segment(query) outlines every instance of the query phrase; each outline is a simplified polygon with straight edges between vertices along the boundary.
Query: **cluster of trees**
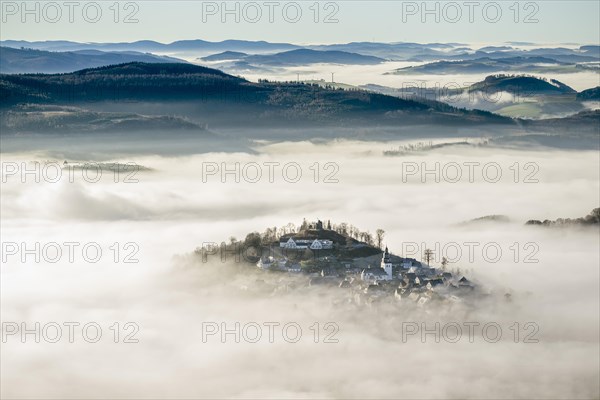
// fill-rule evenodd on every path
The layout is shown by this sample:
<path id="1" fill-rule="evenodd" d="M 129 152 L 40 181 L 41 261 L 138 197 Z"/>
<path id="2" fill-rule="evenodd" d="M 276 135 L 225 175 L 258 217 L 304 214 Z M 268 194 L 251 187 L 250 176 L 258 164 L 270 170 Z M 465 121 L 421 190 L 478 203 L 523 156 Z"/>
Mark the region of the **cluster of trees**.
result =
<path id="1" fill-rule="evenodd" d="M 383 239 L 386 232 L 382 229 L 377 229 L 374 235 L 368 231 L 362 231 L 357 227 L 353 225 L 348 223 L 342 222 L 341 224 L 332 224 L 332 230 L 344 236 L 366 243 L 371 246 L 375 246 L 381 249 L 383 246 Z"/>
<path id="2" fill-rule="evenodd" d="M 234 245 L 240 243 L 247 247 L 258 247 L 268 245 L 279 240 L 282 236 L 290 234 L 302 233 L 316 226 L 316 222 L 310 222 L 304 219 L 298 227 L 292 222 L 280 227 L 275 226 L 266 228 L 262 233 L 254 232 L 247 234 L 243 242 L 232 236 L 229 239 L 229 244 Z M 382 229 L 377 229 L 374 234 L 368 231 L 362 231 L 354 225 L 344 222 L 337 224 L 332 224 L 329 219 L 327 222 L 323 222 L 323 229 L 330 230 L 335 232 L 347 238 L 352 244 L 352 239 L 366 243 L 374 247 L 383 248 L 383 240 L 386 232 Z"/>
<path id="3" fill-rule="evenodd" d="M 535 78 L 543 81 L 548 82 L 548 79 L 544 77 L 540 76 L 539 77 L 532 74 L 520 74 L 522 73 L 516 74 L 508 74 L 501 73 L 497 74 L 494 74 L 489 76 L 496 79 L 511 78 L 518 78 L 522 77 Z"/>
<path id="4" fill-rule="evenodd" d="M 278 241 L 280 237 L 289 234 L 296 233 L 297 231 L 296 225 L 291 222 L 279 228 L 276 226 L 268 228 L 262 233 L 261 238 L 263 243 L 270 243 L 276 241 Z"/>
<path id="5" fill-rule="evenodd" d="M 271 83 L 274 84 L 299 85 L 316 88 L 323 88 L 327 90 L 335 90 L 355 92 L 361 92 L 370 93 L 370 91 L 361 88 L 353 87 L 346 87 L 346 88 L 327 83 L 325 84 L 321 84 L 313 82 L 295 81 L 271 81 L 267 79 L 258 79 L 258 83 L 267 84 Z M 326 82 L 323 79 L 322 82 Z"/>
<path id="6" fill-rule="evenodd" d="M 560 218 L 554 221 L 548 220 L 541 221 L 539 220 L 530 220 L 526 222 L 526 225 L 532 225 L 555 226 L 565 226 L 576 225 L 585 226 L 596 225 L 600 224 L 600 208 L 594 208 L 591 213 L 584 217 L 580 218 L 573 219 L 567 218 Z"/>
<path id="7" fill-rule="evenodd" d="M 323 223 L 324 229 L 331 230 L 347 238 L 352 239 L 366 243 L 371 246 L 376 246 L 381 249 L 383 245 L 383 239 L 385 235 L 385 231 L 382 229 L 377 229 L 374 235 L 368 231 L 362 231 L 357 227 L 349 223 L 343 222 L 336 224 L 335 222 L 333 225 L 329 219 L 327 223 Z M 300 231 L 308 229 L 310 225 L 305 218 L 300 226 Z M 316 223 L 312 223 L 313 227 Z"/>
<path id="8" fill-rule="evenodd" d="M 258 83 L 269 84 L 269 83 L 276 84 L 288 84 L 292 85 L 294 84 L 299 85 L 303 85 L 311 87 L 319 87 L 319 84 L 315 83 L 310 83 L 302 81 L 271 81 L 267 79 L 258 79 Z"/>

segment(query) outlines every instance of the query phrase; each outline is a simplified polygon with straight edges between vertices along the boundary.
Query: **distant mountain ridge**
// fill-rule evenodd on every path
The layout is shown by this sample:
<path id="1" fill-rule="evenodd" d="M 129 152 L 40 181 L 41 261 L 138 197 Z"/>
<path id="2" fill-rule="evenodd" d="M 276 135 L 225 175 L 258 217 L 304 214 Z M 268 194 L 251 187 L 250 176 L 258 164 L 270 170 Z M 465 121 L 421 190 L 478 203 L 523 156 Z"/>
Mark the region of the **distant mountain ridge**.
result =
<path id="1" fill-rule="evenodd" d="M 219 53 L 206 56 L 201 58 L 202 61 L 212 62 L 219 61 L 240 60 L 248 56 L 248 53 L 229 51 Z"/>
<path id="2" fill-rule="evenodd" d="M 18 48 L 23 47 L 53 51 L 72 51 L 88 49 L 107 51 L 131 51 L 159 53 L 196 53 L 196 57 L 228 51 L 259 54 L 269 54 L 297 49 L 307 49 L 325 51 L 341 51 L 401 61 L 435 61 L 446 60 L 450 61 L 471 60 L 487 57 L 493 59 L 515 57 L 545 57 L 559 62 L 578 63 L 600 60 L 600 45 L 584 45 L 577 48 L 553 47 L 542 47 L 530 49 L 521 49 L 512 47 L 521 45 L 534 46 L 534 44 L 515 42 L 497 46 L 490 46 L 474 49 L 460 43 L 416 43 L 404 42 L 392 43 L 370 42 L 356 42 L 333 44 L 298 45 L 289 43 L 274 43 L 262 41 L 228 40 L 217 42 L 194 39 L 177 41 L 170 43 L 162 43 L 150 40 L 142 40 L 129 43 L 82 43 L 67 41 L 41 41 L 33 42 L 14 40 L 0 41 L 0 46 Z"/>
<path id="3" fill-rule="evenodd" d="M 72 72 L 83 69 L 132 62 L 161 63 L 169 63 L 178 62 L 185 63 L 186 61 L 170 57 L 127 51 L 129 52 L 105 52 L 97 50 L 80 50 L 68 52 L 54 52 L 30 49 L 16 49 L 8 47 L 0 47 L 0 73 L 63 73 Z"/>
<path id="4" fill-rule="evenodd" d="M 354 65 L 372 65 L 384 62 L 386 60 L 376 57 L 363 55 L 356 53 L 352 53 L 341 51 L 321 51 L 306 49 L 298 49 L 270 55 L 258 55 L 248 56 L 243 59 L 250 64 L 271 65 L 269 66 L 301 65 L 319 63 L 351 64 Z"/>
<path id="5" fill-rule="evenodd" d="M 462 60 L 446 60 L 438 61 L 422 65 L 406 67 L 394 70 L 391 74 L 437 74 L 441 75 L 462 74 L 487 73 L 516 71 L 521 72 L 535 72 L 539 73 L 544 72 L 548 73 L 555 72 L 568 72 L 569 67 L 573 73 L 578 69 L 583 70 L 583 68 L 571 63 L 559 61 L 551 58 L 541 56 L 523 57 L 519 56 L 499 58 L 491 58 L 487 56 L 479 58 Z"/>
<path id="6" fill-rule="evenodd" d="M 376 57 L 340 51 L 321 51 L 306 49 L 298 49 L 272 54 L 262 54 L 250 55 L 245 53 L 228 51 L 201 58 L 204 61 L 222 61 L 243 60 L 244 64 L 253 65 L 282 66 L 296 66 L 319 63 L 347 64 L 352 65 L 373 65 L 381 63 L 387 60 Z"/>
<path id="7" fill-rule="evenodd" d="M 4 41 L 0 41 L 1 46 L 13 47 L 17 48 L 24 47 L 43 50 L 58 51 L 73 51 L 87 49 L 95 49 L 105 51 L 118 51 L 131 50 L 143 52 L 147 52 L 200 51 L 212 52 L 219 51 L 233 51 L 254 52 L 270 51 L 268 52 L 291 50 L 301 47 L 287 43 L 273 43 L 262 41 L 228 40 L 216 42 L 195 39 L 193 40 L 182 40 L 169 43 L 162 43 L 150 40 L 144 40 L 127 43 L 81 43 L 69 41 L 38 41 L 34 42 L 10 40 Z"/>

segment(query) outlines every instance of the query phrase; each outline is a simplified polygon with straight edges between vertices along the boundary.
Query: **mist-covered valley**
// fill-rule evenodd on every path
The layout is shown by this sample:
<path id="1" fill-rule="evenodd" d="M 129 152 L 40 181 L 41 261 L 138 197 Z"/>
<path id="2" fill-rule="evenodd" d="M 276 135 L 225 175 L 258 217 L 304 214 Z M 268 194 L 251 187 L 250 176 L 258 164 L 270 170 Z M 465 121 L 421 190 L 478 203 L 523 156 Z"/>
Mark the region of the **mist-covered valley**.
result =
<path id="1" fill-rule="evenodd" d="M 34 246 L 56 242 L 63 251 L 60 261 L 52 264 L 53 248 L 40 261 L 3 249 L 2 284 L 2 320 L 47 324 L 57 320 L 62 325 L 62 338 L 57 343 L 20 341 L 20 334 L 7 336 L 3 348 L 3 397 L 87 397 L 91 388 L 97 397 L 256 398 L 399 398 L 438 397 L 471 398 L 485 390 L 488 397 L 589 398 L 598 396 L 598 227 L 545 227 L 524 225 L 527 220 L 583 217 L 600 204 L 597 151 L 451 146 L 387 156 L 387 151 L 458 141 L 450 136 L 388 142 L 361 140 L 246 141 L 246 149 L 205 150 L 196 142 L 193 152 L 161 145 L 137 147 L 143 140 L 119 141 L 115 135 L 109 141 L 36 137 L 36 141 L 3 143 L 2 240 Z M 371 305 L 348 303 L 349 293 L 336 284 L 311 286 L 303 275 L 263 271 L 247 260 L 236 261 L 234 254 L 204 260 L 193 253 L 197 247 L 292 222 L 298 225 L 303 219 L 350 223 L 368 231 L 385 229 L 385 242 L 392 253 L 421 260 L 424 248 L 437 250 L 431 265 L 439 266 L 442 256 L 453 260 L 449 266 L 477 284 L 479 296 L 455 305 L 417 305 L 391 298 Z M 89 262 L 77 246 L 71 263 L 67 256 L 66 242 L 95 243 L 103 250 L 98 262 Z M 105 170 L 97 181 L 93 164 L 103 162 L 145 166 L 134 174 Z M 96 344 L 83 340 L 82 325 L 95 321 L 104 333 Z M 505 215 L 507 220 L 466 223 L 485 215 Z M 70 344 L 63 321 L 79 322 Z M 484 335 L 481 328 L 491 322 L 502 328 L 497 342 L 494 327 Z M 435 323 L 450 327 L 435 338 Z M 63 172 L 57 182 L 53 165 L 60 165 Z M 34 172 L 39 161 L 39 183 L 34 173 L 21 175 L 27 169 Z M 71 165 L 88 164 L 89 175 Z M 463 331 L 458 341 L 454 330 L 457 323 Z M 252 340 L 259 324 L 261 340 Z M 115 344 L 115 321 L 121 335 Z M 494 243 L 490 254 L 482 247 Z M 107 156 L 112 147 L 119 157 Z M 295 329 L 303 330 L 296 343 Z M 223 327 L 232 331 L 221 337 Z M 52 359 L 52 368 L 42 367 Z M 17 173 L 6 166 L 17 165 Z"/>

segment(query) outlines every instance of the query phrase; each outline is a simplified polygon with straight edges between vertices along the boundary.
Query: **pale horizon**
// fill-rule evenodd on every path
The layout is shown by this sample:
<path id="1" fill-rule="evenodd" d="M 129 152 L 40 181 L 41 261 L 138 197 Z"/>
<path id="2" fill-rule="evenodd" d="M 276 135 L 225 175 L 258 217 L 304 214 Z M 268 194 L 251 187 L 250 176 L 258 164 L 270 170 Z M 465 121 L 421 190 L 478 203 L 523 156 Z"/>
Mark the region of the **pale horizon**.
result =
<path id="1" fill-rule="evenodd" d="M 97 19 L 96 9 L 86 5 L 94 2 L 81 2 L 71 10 L 61 5 L 60 10 L 32 2 L 1 1 L 2 40 L 67 40 L 87 42 L 130 42 L 140 40 L 167 42 L 199 37 L 209 41 L 219 41 L 235 38 L 242 40 L 305 43 L 334 43 L 363 41 L 432 43 L 444 38 L 444 42 L 470 43 L 475 36 L 479 42 L 502 43 L 513 41 L 560 43 L 599 43 L 600 32 L 596 17 L 600 14 L 600 4 L 595 1 L 560 2 L 556 1 L 521 2 L 478 2 L 472 9 L 459 2 L 399 2 L 383 1 L 363 2 L 355 1 L 319 2 L 278 2 L 270 9 L 259 2 L 216 2 L 184 1 L 162 2 L 154 1 L 120 2 L 118 12 L 112 7 L 114 3 L 100 2 L 100 15 Z M 317 3 L 320 9 L 312 8 Z"/>

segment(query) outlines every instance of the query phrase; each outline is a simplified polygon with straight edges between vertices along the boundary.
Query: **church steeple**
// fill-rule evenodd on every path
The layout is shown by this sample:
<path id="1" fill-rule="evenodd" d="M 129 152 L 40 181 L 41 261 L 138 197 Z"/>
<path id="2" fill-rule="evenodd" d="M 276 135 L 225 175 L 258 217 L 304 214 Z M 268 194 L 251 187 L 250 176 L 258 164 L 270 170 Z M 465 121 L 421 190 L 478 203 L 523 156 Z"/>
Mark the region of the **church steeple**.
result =
<path id="1" fill-rule="evenodd" d="M 382 258 L 381 264 L 381 268 L 384 269 L 390 280 L 392 277 L 392 265 L 387 245 L 386 247 Z"/>

